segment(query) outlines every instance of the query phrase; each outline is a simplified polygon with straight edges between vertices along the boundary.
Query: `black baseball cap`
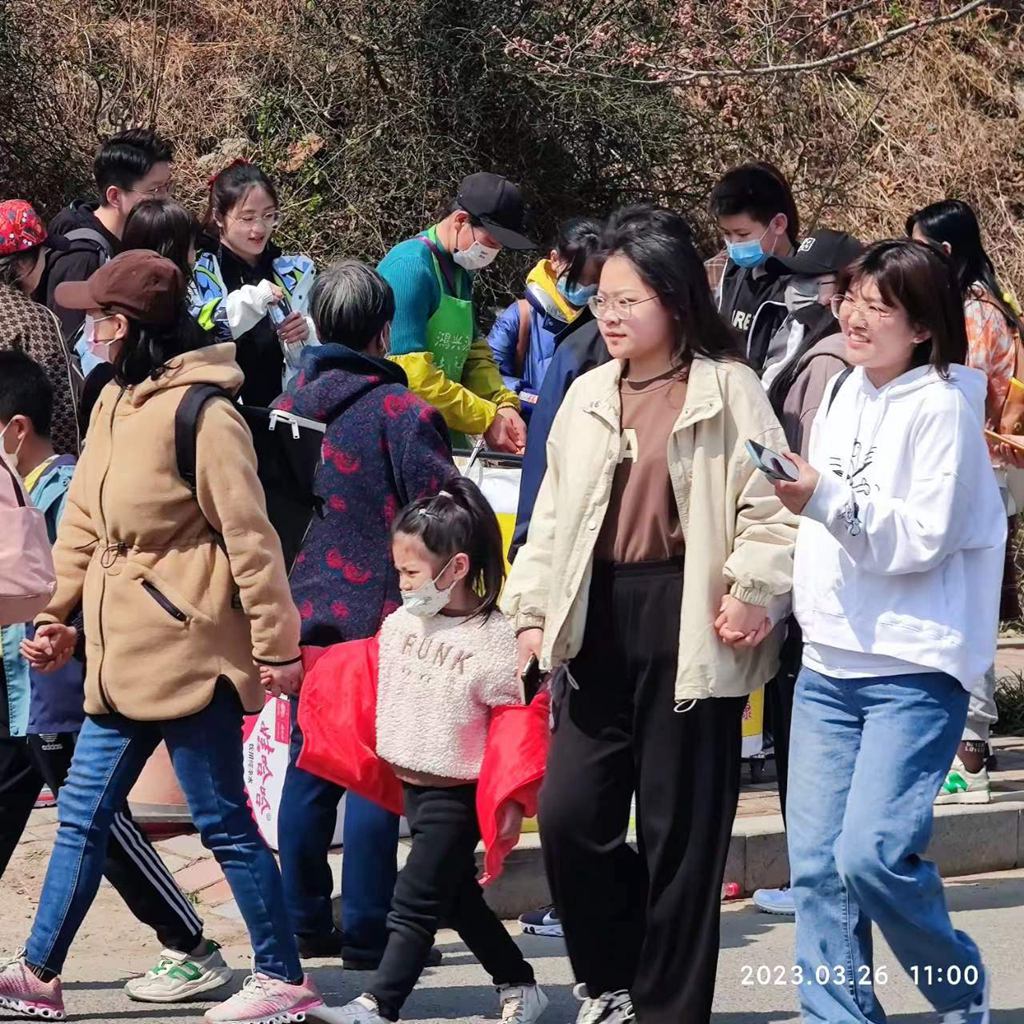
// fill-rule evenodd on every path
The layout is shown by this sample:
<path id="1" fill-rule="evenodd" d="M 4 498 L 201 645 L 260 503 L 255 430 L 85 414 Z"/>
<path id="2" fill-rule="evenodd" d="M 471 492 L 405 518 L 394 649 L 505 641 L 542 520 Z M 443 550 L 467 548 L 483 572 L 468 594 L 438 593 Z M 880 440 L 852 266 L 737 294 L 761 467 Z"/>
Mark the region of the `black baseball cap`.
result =
<path id="1" fill-rule="evenodd" d="M 463 179 L 454 201 L 459 208 L 470 214 L 484 226 L 489 234 L 506 249 L 523 251 L 537 249 L 537 244 L 523 233 L 525 212 L 521 191 L 516 185 L 500 175 L 484 172 L 478 172 Z"/>
<path id="2" fill-rule="evenodd" d="M 766 271 L 804 276 L 817 276 L 840 271 L 856 259 L 864 250 L 864 245 L 856 238 L 848 233 L 825 229 L 821 229 L 805 237 L 794 252 L 788 256 L 773 255 L 765 262 Z"/>

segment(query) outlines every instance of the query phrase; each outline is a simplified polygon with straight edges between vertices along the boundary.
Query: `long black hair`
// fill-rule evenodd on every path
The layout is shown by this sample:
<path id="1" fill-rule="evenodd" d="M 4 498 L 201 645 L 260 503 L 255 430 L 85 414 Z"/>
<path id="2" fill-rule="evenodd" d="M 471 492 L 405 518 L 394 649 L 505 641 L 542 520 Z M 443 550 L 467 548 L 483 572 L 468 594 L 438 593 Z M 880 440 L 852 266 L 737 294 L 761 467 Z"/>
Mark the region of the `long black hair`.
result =
<path id="1" fill-rule="evenodd" d="M 176 357 L 208 345 L 210 340 L 192 316 L 183 301 L 176 319 L 162 324 L 143 323 L 128 317 L 128 333 L 112 363 L 116 382 L 125 387 L 137 385 L 148 379 L 157 379 L 168 369 L 168 365 Z"/>
<path id="2" fill-rule="evenodd" d="M 613 214 L 604 231 L 603 258 L 621 255 L 631 262 L 638 273 L 677 321 L 676 355 L 682 363 L 689 364 L 694 356 L 702 356 L 713 360 L 742 359 L 735 337 L 715 307 L 708 284 L 706 271 L 694 245 L 691 228 L 682 216 L 668 209 L 647 205 L 621 208 Z"/>
<path id="3" fill-rule="evenodd" d="M 419 538 L 429 552 L 445 562 L 459 553 L 465 553 L 469 559 L 468 581 L 481 601 L 471 614 L 486 618 L 496 608 L 505 577 L 504 547 L 500 529 L 495 513 L 477 486 L 463 476 L 453 476 L 436 496 L 415 501 L 400 512 L 392 526 L 392 536 L 403 534 Z"/>
<path id="4" fill-rule="evenodd" d="M 166 198 L 151 198 L 143 201 L 132 208 L 127 219 L 121 245 L 121 250 L 144 249 L 155 251 L 172 261 L 188 280 L 192 271 L 189 259 L 191 250 L 196 246 L 200 229 L 198 222 L 194 215 L 172 199 Z"/>
<path id="5" fill-rule="evenodd" d="M 928 240 L 938 245 L 945 243 L 949 246 L 962 300 L 977 297 L 975 286 L 979 284 L 989 293 L 991 300 L 1000 310 L 1011 327 L 1019 332 L 1022 328 L 1020 319 L 1003 298 L 1003 290 L 996 276 L 993 264 L 983 246 L 980 226 L 974 208 L 960 200 L 947 199 L 929 205 L 908 217 L 906 223 L 906 234 L 911 236 L 915 228 Z"/>
<path id="6" fill-rule="evenodd" d="M 948 377 L 950 365 L 967 363 L 968 343 L 962 305 L 956 286 L 956 274 L 952 262 L 942 250 L 933 245 L 904 238 L 877 242 L 840 274 L 837 282 L 839 294 L 847 294 L 865 278 L 874 281 L 886 305 L 903 307 L 912 325 L 929 333 L 929 339 L 915 346 L 910 367 L 932 365 L 941 376 Z"/>

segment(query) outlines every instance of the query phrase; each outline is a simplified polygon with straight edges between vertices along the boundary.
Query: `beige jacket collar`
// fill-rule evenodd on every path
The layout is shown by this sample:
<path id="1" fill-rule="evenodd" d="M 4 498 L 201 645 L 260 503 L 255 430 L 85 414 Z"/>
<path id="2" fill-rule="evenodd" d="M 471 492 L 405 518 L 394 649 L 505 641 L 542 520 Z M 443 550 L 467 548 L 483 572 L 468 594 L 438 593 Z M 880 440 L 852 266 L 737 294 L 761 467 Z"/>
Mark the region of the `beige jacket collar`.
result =
<path id="1" fill-rule="evenodd" d="M 684 405 L 674 426 L 673 434 L 701 421 L 711 418 L 723 409 L 723 399 L 720 385 L 713 361 L 702 357 L 695 357 L 691 366 Z M 615 373 L 607 377 L 602 391 L 586 407 L 586 411 L 606 424 L 613 432 L 618 433 L 620 428 L 621 412 L 620 388 L 623 360 L 616 360 L 617 367 Z"/>

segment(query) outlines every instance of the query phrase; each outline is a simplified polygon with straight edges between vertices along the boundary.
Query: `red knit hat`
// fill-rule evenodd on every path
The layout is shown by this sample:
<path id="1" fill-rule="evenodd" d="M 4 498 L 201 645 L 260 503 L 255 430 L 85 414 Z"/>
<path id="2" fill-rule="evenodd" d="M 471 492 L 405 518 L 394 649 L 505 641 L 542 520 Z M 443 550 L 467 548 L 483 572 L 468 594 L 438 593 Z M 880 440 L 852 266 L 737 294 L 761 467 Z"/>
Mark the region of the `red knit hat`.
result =
<path id="1" fill-rule="evenodd" d="M 30 204 L 23 200 L 9 200 L 0 203 L 0 257 L 10 256 L 33 248 L 40 245 L 46 241 L 47 233 L 44 223 Z"/>

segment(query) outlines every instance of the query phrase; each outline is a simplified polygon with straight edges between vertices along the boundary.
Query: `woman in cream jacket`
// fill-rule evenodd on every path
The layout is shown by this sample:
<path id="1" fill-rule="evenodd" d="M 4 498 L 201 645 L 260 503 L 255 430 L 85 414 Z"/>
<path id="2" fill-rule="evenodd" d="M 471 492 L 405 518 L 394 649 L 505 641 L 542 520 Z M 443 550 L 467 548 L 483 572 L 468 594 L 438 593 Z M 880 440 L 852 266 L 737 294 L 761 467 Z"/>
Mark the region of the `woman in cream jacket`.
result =
<path id="1" fill-rule="evenodd" d="M 592 307 L 613 360 L 581 377 L 570 389 L 548 439 L 548 465 L 525 545 L 517 556 L 502 602 L 519 635 L 521 662 L 536 654 L 544 667 L 560 667 L 553 738 L 540 814 L 547 872 L 577 979 L 581 1021 L 699 1024 L 710 1019 L 717 959 L 720 888 L 738 794 L 742 713 L 747 695 L 774 675 L 779 643 L 771 629 L 790 589 L 795 522 L 744 451 L 748 438 L 782 450 L 786 441 L 754 372 L 742 363 L 713 305 L 686 221 L 669 211 L 642 207 L 619 211 L 605 231 L 607 259 Z M 639 853 L 625 843 L 634 793 Z"/>

